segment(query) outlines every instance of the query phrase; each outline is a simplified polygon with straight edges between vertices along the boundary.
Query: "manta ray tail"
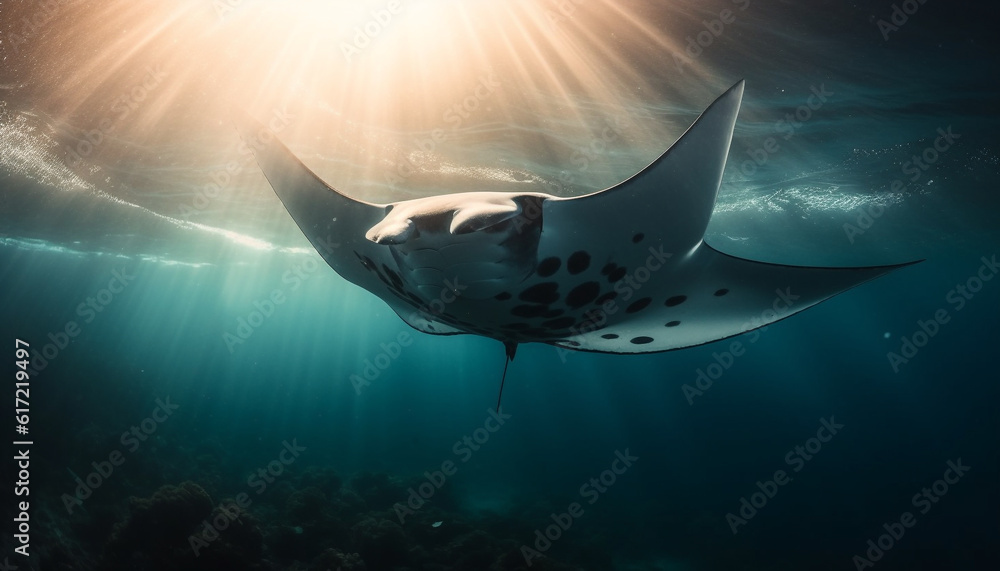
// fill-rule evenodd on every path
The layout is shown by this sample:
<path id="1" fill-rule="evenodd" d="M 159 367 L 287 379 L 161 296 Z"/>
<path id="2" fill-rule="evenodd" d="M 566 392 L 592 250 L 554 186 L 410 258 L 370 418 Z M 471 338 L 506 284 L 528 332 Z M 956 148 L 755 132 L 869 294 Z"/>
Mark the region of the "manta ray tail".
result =
<path id="1" fill-rule="evenodd" d="M 498 413 L 499 413 L 505 379 L 509 363 L 512 361 L 516 353 L 517 347 L 517 343 L 511 342 L 506 342 L 504 343 L 506 354 L 506 358 L 503 372 L 501 382 L 498 398 L 496 409 Z"/>

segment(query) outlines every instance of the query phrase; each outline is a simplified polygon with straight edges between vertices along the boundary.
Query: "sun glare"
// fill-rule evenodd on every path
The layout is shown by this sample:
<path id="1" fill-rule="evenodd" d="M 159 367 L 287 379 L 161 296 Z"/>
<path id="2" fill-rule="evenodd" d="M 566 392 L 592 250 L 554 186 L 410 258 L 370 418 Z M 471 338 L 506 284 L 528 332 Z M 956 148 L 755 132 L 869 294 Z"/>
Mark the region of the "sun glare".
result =
<path id="1" fill-rule="evenodd" d="M 150 65 L 164 67 L 170 77 L 171 98 L 199 96 L 254 106 L 315 96 L 325 99 L 346 114 L 371 120 L 381 113 L 386 119 L 407 120 L 431 103 L 436 111 L 441 98 L 471 83 L 488 70 L 504 73 L 511 95 L 526 87 L 553 93 L 582 91 L 594 98 L 610 98 L 642 87 L 646 80 L 619 57 L 621 43 L 646 44 L 663 49 L 671 49 L 662 31 L 655 30 L 610 0 L 475 2 L 452 0 L 179 0 L 167 3 L 113 1 L 99 6 L 68 4 L 41 33 L 49 37 L 30 45 L 51 58 L 46 74 L 56 97 L 68 110 L 85 105 L 91 97 L 131 81 Z M 75 57 L 65 57 L 67 46 L 74 46 Z M 609 63 L 616 74 L 608 78 Z M 167 103 L 156 113 L 167 113 Z"/>
<path id="2" fill-rule="evenodd" d="M 264 121 L 276 114 L 293 118 L 280 138 L 287 141 L 305 141 L 350 164 L 369 163 L 372 172 L 393 167 L 401 155 L 412 156 L 422 151 L 412 140 L 436 129 L 469 127 L 468 110 L 476 110 L 478 125 L 576 126 L 584 132 L 615 110 L 644 105 L 667 81 L 645 71 L 684 47 L 661 26 L 649 22 L 634 8 L 609 0 L 512 0 L 503 2 L 444 0 L 181 0 L 164 3 L 115 0 L 104 3 L 62 3 L 17 54 L 9 55 L 5 63 L 31 76 L 33 105 L 65 126 L 67 138 L 79 141 L 97 125 L 111 125 L 101 138 L 142 142 L 117 149 L 109 143 L 87 159 L 93 162 L 194 164 L 184 149 L 202 149 L 193 160 L 224 161 L 203 150 L 216 148 L 234 136 L 227 117 L 237 107 Z M 511 149 L 527 149 L 522 130 L 504 133 Z M 437 172 L 458 172 L 454 166 L 443 165 Z M 696 61 L 685 73 L 700 74 Z M 566 133 L 545 133 L 557 139 Z"/>

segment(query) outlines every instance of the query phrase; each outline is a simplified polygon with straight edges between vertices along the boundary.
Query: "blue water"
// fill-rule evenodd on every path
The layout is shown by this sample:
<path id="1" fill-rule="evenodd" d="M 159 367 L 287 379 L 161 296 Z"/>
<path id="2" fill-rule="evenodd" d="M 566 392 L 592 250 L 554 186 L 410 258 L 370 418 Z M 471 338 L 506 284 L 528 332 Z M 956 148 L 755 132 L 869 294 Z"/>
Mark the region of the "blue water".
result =
<path id="1" fill-rule="evenodd" d="M 997 347 L 1000 288 L 991 263 L 1000 252 L 996 219 L 1000 182 L 992 21 L 987 13 L 929 0 L 886 40 L 877 21 L 892 17 L 892 2 L 792 4 L 718 1 L 625 3 L 625 9 L 681 47 L 727 8 L 737 20 L 683 71 L 654 47 L 616 38 L 626 70 L 594 54 L 594 70 L 617 81 L 640 76 L 644 88 L 610 96 L 582 80 L 561 90 L 518 80 L 517 66 L 558 59 L 558 52 L 493 61 L 504 90 L 430 152 L 416 152 L 451 99 L 431 100 L 434 116 L 376 120 L 338 110 L 337 99 L 303 89 L 295 126 L 279 136 L 325 179 L 359 199 L 389 201 L 466 190 L 546 191 L 567 197 L 608 187 L 642 168 L 678 137 L 712 100 L 740 78 L 748 84 L 707 243 L 734 256 L 788 264 L 858 266 L 924 260 L 738 340 L 746 352 L 732 356 L 730 340 L 670 353 L 630 356 L 562 352 L 543 344 L 522 345 L 507 373 L 500 425 L 492 413 L 505 360 L 500 342 L 475 336 L 435 337 L 410 329 L 380 299 L 342 279 L 321 261 L 246 156 L 223 115 L 212 116 L 191 96 L 124 124 L 81 165 L 67 165 L 67 153 L 106 112 L 106 100 L 74 90 L 87 81 L 64 68 L 102 62 L 110 41 L 61 61 L 49 51 L 60 34 L 82 38 L 84 31 L 65 19 L 38 32 L 46 40 L 6 52 L 0 79 L 0 287 L 3 344 L 31 343 L 30 497 L 14 496 L 15 463 L 8 464 L 1 556 L 23 569 L 524 569 L 661 570 L 868 568 L 862 556 L 879 569 L 987 569 L 996 564 L 998 482 Z M 199 551 L 190 542 L 220 502 L 250 498 L 239 519 Z M 615 28 L 623 13 L 597 1 L 579 3 L 569 35 Z M 30 558 L 17 553 L 14 519 L 30 499 Z M 199 206 L 198 193 L 233 160 L 241 165 L 217 196 Z M 959 135 L 924 170 L 912 163 L 940 138 L 939 129 Z M 394 185 L 384 175 L 402 154 L 419 166 L 417 173 Z M 571 525 L 549 547 L 536 536 L 575 510 Z M 412 490 L 443 480 L 423 506 L 403 511 Z M 787 120 L 815 91 L 830 95 L 797 124 Z M 7 35 L 35 4 L 0 9 Z M 75 478 L 99 483 L 83 500 Z M 311 121 L 334 126 L 319 137 L 309 131 Z M 607 125 L 619 126 L 613 141 L 598 142 Z M 697 384 L 701 372 L 720 372 L 710 386 Z M 266 119 L 274 106 L 256 104 L 253 113 Z M 115 451 L 120 464 L 97 478 Z M 195 74 L 184 85 L 215 84 Z M 359 385 L 367 366 L 378 377 Z M 913 355 L 902 345 L 925 340 Z M 272 466 L 272 482 L 255 474 Z"/>

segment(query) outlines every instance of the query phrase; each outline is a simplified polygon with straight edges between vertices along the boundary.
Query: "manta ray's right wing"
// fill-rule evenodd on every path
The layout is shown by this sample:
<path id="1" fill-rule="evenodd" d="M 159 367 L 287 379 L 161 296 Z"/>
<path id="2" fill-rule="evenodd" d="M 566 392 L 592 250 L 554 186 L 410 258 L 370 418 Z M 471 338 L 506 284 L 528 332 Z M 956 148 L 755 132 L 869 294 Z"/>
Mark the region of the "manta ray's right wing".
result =
<path id="1" fill-rule="evenodd" d="M 648 353 L 687 348 L 739 335 L 784 319 L 869 281 L 916 262 L 893 265 L 843 268 L 790 266 L 753 261 L 727 255 L 704 244 L 664 281 L 653 271 L 647 284 L 640 284 L 633 278 L 632 283 L 639 289 L 623 288 L 626 294 L 613 300 L 613 312 L 597 318 L 607 318 L 606 327 L 588 332 L 585 325 L 579 328 L 582 334 L 552 343 L 567 349 L 614 353 Z"/>
<path id="2" fill-rule="evenodd" d="M 568 297 L 589 309 L 590 318 L 573 324 L 574 335 L 551 343 L 568 349 L 616 353 L 645 353 L 679 349 L 722 339 L 772 323 L 904 265 L 851 268 L 798 267 L 757 262 L 726 255 L 704 245 L 703 238 L 711 216 L 729 152 L 744 87 L 742 80 L 718 98 L 668 150 L 635 176 L 606 190 L 580 197 L 547 199 L 543 205 L 543 225 L 538 258 L 550 267 L 576 266 L 568 271 L 558 270 L 551 278 Z"/>

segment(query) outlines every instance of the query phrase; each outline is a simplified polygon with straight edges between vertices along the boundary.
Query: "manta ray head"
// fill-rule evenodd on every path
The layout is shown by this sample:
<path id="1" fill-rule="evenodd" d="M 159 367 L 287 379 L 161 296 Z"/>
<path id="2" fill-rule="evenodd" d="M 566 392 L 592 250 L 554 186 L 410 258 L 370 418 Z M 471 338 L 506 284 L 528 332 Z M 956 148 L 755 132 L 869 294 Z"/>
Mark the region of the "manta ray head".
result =
<path id="1" fill-rule="evenodd" d="M 366 232 L 367 240 L 388 248 L 400 268 L 402 281 L 431 297 L 436 297 L 444 287 L 471 300 L 490 298 L 522 282 L 535 269 L 542 224 L 542 203 L 545 195 L 492 192 L 473 192 L 416 199 L 387 205 L 385 217 Z"/>

